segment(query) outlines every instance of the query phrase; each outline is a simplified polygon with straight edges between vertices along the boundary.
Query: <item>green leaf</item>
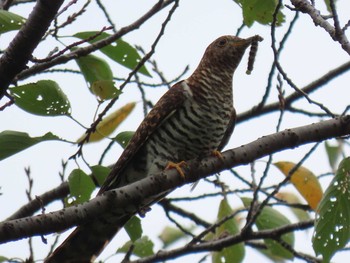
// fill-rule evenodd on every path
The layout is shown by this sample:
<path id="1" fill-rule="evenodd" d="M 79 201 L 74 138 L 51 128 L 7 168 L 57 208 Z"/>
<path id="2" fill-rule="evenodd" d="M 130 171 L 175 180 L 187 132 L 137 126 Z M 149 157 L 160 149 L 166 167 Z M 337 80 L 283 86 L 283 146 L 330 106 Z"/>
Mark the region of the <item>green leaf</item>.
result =
<path id="1" fill-rule="evenodd" d="M 338 143 L 335 145 L 330 145 L 328 141 L 325 141 L 325 147 L 328 158 L 329 163 L 333 171 L 336 169 L 336 165 L 339 158 L 341 156 L 342 146 L 340 143 Z"/>
<path id="2" fill-rule="evenodd" d="M 163 247 L 165 248 L 173 244 L 177 241 L 183 238 L 186 238 L 187 236 L 184 232 L 179 229 L 174 227 L 166 226 L 162 231 L 160 235 L 159 234 L 159 238 L 163 243 Z M 193 230 L 193 226 L 191 229 L 185 229 L 189 231 Z"/>
<path id="3" fill-rule="evenodd" d="M 115 137 L 115 139 L 123 148 L 125 148 L 134 134 L 136 132 L 132 131 L 125 131 L 120 133 Z"/>
<path id="4" fill-rule="evenodd" d="M 141 219 L 136 216 L 132 216 L 125 225 L 124 227 L 132 242 L 134 242 L 138 239 L 141 238 L 143 231 L 142 232 Z"/>
<path id="5" fill-rule="evenodd" d="M 277 4 L 277 0 L 234 0 L 242 7 L 244 22 L 248 27 L 251 27 L 255 21 L 259 23 L 264 25 L 268 25 L 272 23 L 273 19 L 273 14 L 275 10 Z M 285 16 L 280 10 L 277 16 L 277 25 L 281 25 L 285 20 Z"/>
<path id="6" fill-rule="evenodd" d="M 91 85 L 96 81 L 101 80 L 113 80 L 113 74 L 107 62 L 101 58 L 98 57 L 93 55 L 86 55 L 86 56 L 75 59 L 86 81 Z"/>
<path id="7" fill-rule="evenodd" d="M 154 254 L 153 249 L 154 245 L 152 241 L 146 236 L 143 236 L 143 237 L 139 239 L 134 242 L 130 241 L 126 242 L 122 247 L 117 250 L 117 253 L 127 253 L 129 250 L 131 245 L 134 245 L 134 247 L 132 251 L 132 254 L 142 258 L 143 257 L 150 256 Z"/>
<path id="8" fill-rule="evenodd" d="M 337 172 L 334 178 L 327 189 L 321 202 L 318 208 L 318 214 L 315 226 L 315 230 L 313 238 L 313 247 L 316 254 L 323 256 L 323 262 L 329 262 L 330 260 L 337 251 L 345 247 L 345 245 L 350 241 L 350 208 L 349 204 L 350 196 L 350 157 L 343 159 L 339 166 Z"/>
<path id="9" fill-rule="evenodd" d="M 111 170 L 111 168 L 99 165 L 94 165 L 96 166 L 91 166 L 90 168 L 92 171 L 93 177 L 97 182 L 99 185 L 100 186 L 101 186 L 109 174 Z"/>
<path id="10" fill-rule="evenodd" d="M 91 88 L 92 93 L 96 95 L 101 101 L 108 100 L 120 95 L 122 92 L 114 86 L 114 81 L 110 80 L 97 80 L 92 83 Z"/>
<path id="11" fill-rule="evenodd" d="M 79 204 L 85 202 L 89 200 L 94 189 L 95 189 L 95 185 L 93 181 L 85 172 L 80 169 L 74 169 L 71 173 L 68 178 L 68 181 L 70 192 L 71 197 L 75 198 L 74 199 L 70 204 Z"/>
<path id="12" fill-rule="evenodd" d="M 291 224 L 288 218 L 287 218 L 282 214 L 276 210 L 270 207 L 265 206 L 262 210 L 255 223 L 259 230 L 265 230 L 278 228 L 287 225 Z M 292 253 L 284 248 L 284 247 L 274 240 L 270 239 L 264 239 L 264 243 L 274 256 L 278 256 L 285 259 L 293 259 L 294 257 Z M 282 239 L 291 246 L 294 247 L 294 232 L 282 235 Z M 242 203 L 243 201 L 245 207 L 249 208 L 251 203 L 252 199 L 248 198 L 242 198 Z"/>
<path id="13" fill-rule="evenodd" d="M 92 93 L 99 97 L 100 100 L 105 100 L 110 99 L 121 93 L 114 85 L 113 76 L 112 70 L 110 68 L 107 62 L 101 58 L 93 55 L 88 55 L 83 57 L 77 58 L 76 61 L 86 81 L 89 84 L 89 88 Z"/>
<path id="14" fill-rule="evenodd" d="M 136 49 L 126 42 L 120 39 L 119 39 L 111 45 L 105 46 L 99 50 L 116 62 L 130 69 L 134 69 L 137 65 L 141 58 L 138 53 Z M 97 31 L 88 31 L 84 32 L 79 32 L 73 36 L 82 39 L 87 39 L 98 34 L 101 34 L 92 40 L 88 41 L 91 44 L 97 41 L 110 37 L 110 35 L 104 32 L 101 33 Z M 142 66 L 139 70 L 139 72 L 147 76 L 151 76 L 145 66 Z"/>
<path id="15" fill-rule="evenodd" d="M 242 262 L 244 258 L 245 254 L 244 243 L 240 243 L 235 245 L 225 248 L 219 252 L 213 252 L 212 257 L 214 263 L 228 262 L 237 263 Z M 234 235 L 240 232 L 238 224 L 234 218 L 228 220 L 224 223 L 220 225 L 216 233 L 217 238 L 225 234 L 229 234 Z M 227 216 L 231 215 L 233 212 L 225 197 L 221 202 L 219 208 L 217 219 L 219 221 Z"/>
<path id="16" fill-rule="evenodd" d="M 51 140 L 62 140 L 57 136 L 55 135 L 50 132 L 45 134 L 45 135 L 38 137 L 30 137 L 27 133 L 15 131 L 5 130 L 7 131 L 2 131 L 0 134 L 0 160 L 2 160 L 8 157 L 26 149 L 40 142 Z"/>
<path id="17" fill-rule="evenodd" d="M 0 256 L 0 263 L 5 262 L 9 262 L 9 258 L 2 256 Z"/>
<path id="18" fill-rule="evenodd" d="M 70 115 L 71 108 L 70 103 L 67 97 L 60 88 L 57 83 L 51 80 L 41 80 L 37 82 L 11 88 L 10 90 L 15 100 L 15 104 L 22 109 L 30 113 L 43 116 L 49 116 Z"/>
<path id="19" fill-rule="evenodd" d="M 15 30 L 19 30 L 26 20 L 22 17 L 18 15 L 4 10 L 0 10 L 0 34 L 10 31 Z"/>

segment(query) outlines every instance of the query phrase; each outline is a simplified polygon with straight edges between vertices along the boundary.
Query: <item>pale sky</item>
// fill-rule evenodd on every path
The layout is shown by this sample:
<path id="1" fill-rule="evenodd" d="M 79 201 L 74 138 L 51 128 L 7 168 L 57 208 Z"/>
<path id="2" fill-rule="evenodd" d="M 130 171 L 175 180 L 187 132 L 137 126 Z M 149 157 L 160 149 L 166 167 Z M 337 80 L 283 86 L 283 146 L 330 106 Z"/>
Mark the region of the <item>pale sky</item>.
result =
<path id="1" fill-rule="evenodd" d="M 242 21 L 241 10 L 232 0 L 194 0 L 180 2 L 180 6 L 174 15 L 153 57 L 164 74 L 169 80 L 175 78 L 188 64 L 190 68 L 187 76 L 195 69 L 207 45 L 219 36 L 229 34 L 235 34 Z M 1 193 L 0 200 L 0 216 L 5 219 L 27 201 L 25 193 L 27 182 L 23 168 L 30 166 L 34 180 L 33 195 L 39 195 L 59 184 L 58 174 L 61 170 L 61 159 L 66 160 L 77 150 L 75 146 L 59 142 L 44 142 L 0 162 Z M 304 14 L 300 14 L 300 18 L 280 60 L 283 67 L 296 84 L 302 87 L 332 69 L 349 60 L 348 55 L 330 37 L 323 29 L 315 27 L 311 19 Z M 238 112 L 246 111 L 259 102 L 264 91 L 273 56 L 271 49 L 270 28 L 256 24 L 252 27 L 243 29 L 241 36 L 246 37 L 258 34 L 265 38 L 264 42 L 260 43 L 253 73 L 249 76 L 245 74 L 247 63 L 247 52 L 234 76 L 234 103 Z M 30 115 L 13 106 L 1 113 L 2 122 L 0 130 L 13 130 L 27 132 L 32 136 L 40 136 L 50 131 L 63 138 L 75 141 L 85 130 L 66 117 L 43 117 Z M 52 79 L 57 81 L 70 100 L 72 107 L 72 115 L 87 127 L 91 123 L 96 109 L 96 100 L 89 92 L 81 76 L 70 74 L 42 74 L 20 84 L 41 79 Z M 279 113 L 275 113 L 238 125 L 226 149 L 239 146 L 275 131 Z M 349 104 L 346 94 L 350 80 L 350 74 L 346 73 L 323 89 L 310 95 L 314 100 L 323 103 L 333 111 L 339 113 Z M 109 1 L 107 8 L 118 28 L 128 25 L 149 9 L 153 4 L 143 1 L 130 0 L 130 1 Z M 148 21 L 139 29 L 127 35 L 124 39 L 131 44 L 142 46 L 147 52 L 160 29 L 160 24 L 167 15 L 168 8 Z M 99 30 L 108 23 L 95 8 L 91 8 L 70 28 L 60 33 L 68 35 L 81 31 Z M 156 204 L 143 220 L 144 232 L 154 240 L 168 222 L 162 210 Z M 316 175 L 329 171 L 328 161 L 322 146 L 304 165 L 311 169 Z M 9 257 L 24 257 L 28 255 L 27 240 L 0 245 L 0 254 Z M 217 203 L 212 200 L 196 205 L 187 205 L 192 211 L 204 216 L 207 221 L 214 221 L 217 214 Z M 106 140 L 100 144 L 92 144 L 84 147 L 84 157 L 88 162 L 95 164 L 109 141 Z M 126 130 L 135 130 L 143 117 L 142 106 L 139 102 L 135 111 L 118 129 L 117 133 Z M 135 85 L 130 84 L 124 89 L 124 93 L 113 109 L 116 109 L 131 101 L 141 101 L 140 93 Z M 297 148 L 275 155 L 274 161 L 286 160 L 298 162 L 311 146 Z M 192 193 L 189 185 L 175 191 L 171 196 L 196 196 L 208 191 L 216 191 L 206 183 L 200 183 Z M 287 114 L 282 124 L 283 129 L 309 124 L 311 120 L 295 114 Z M 307 233 L 298 233 L 296 248 L 304 250 L 305 246 L 312 255 L 311 242 L 311 230 Z M 34 237 L 35 260 L 46 256 L 49 246 L 41 243 L 40 237 Z M 113 252 L 113 248 L 123 244 L 128 239 L 123 231 L 100 257 L 104 259 Z M 346 1 L 337 1 L 341 22 L 345 23 L 349 17 L 350 4 Z M 149 88 L 147 96 L 155 102 L 167 89 Z M 111 63 L 115 76 L 124 78 L 129 71 Z M 115 146 L 107 159 L 110 163 L 116 161 L 121 151 L 120 146 Z M 46 56 L 53 46 L 43 45 L 36 51 L 35 56 L 40 57 Z M 247 249 L 245 262 L 266 259 Z M 179 258 L 173 262 L 194 262 L 199 260 L 204 254 Z M 30 9 L 28 5 L 10 10 L 26 17 Z M 2 50 L 14 34 L 8 33 L 0 37 Z M 246 166 L 238 169 L 246 179 L 250 180 L 250 167 Z M 301 101 L 297 105 L 312 111 L 318 111 L 317 107 Z M 271 172 L 271 182 L 283 179 L 282 175 L 275 169 L 275 173 Z M 270 102 L 276 101 L 277 95 L 275 77 Z M 255 168 L 259 177 L 266 163 L 258 162 Z M 284 7 L 284 11 L 288 22 L 295 13 Z M 220 178 L 228 184 L 233 181 L 230 175 L 223 174 Z M 241 206 L 237 197 L 229 201 L 233 207 Z M 346 253 L 341 253 L 334 258 L 333 262 L 341 262 Z M 69 162 L 67 173 L 78 166 L 75 162 Z M 276 30 L 279 40 L 285 31 L 286 27 Z M 58 209 L 61 205 L 57 202 L 46 211 Z M 291 88 L 284 84 L 287 95 L 292 92 Z M 69 62 L 67 67 L 76 68 L 75 62 Z M 52 236 L 47 235 L 49 244 L 54 240 Z M 143 81 L 154 82 L 151 78 L 144 77 Z M 80 160 L 79 165 L 85 170 L 85 164 Z M 106 262 L 119 262 L 114 258 Z M 160 243 L 155 244 L 159 249 Z M 315 118 L 313 122 L 319 121 Z"/>

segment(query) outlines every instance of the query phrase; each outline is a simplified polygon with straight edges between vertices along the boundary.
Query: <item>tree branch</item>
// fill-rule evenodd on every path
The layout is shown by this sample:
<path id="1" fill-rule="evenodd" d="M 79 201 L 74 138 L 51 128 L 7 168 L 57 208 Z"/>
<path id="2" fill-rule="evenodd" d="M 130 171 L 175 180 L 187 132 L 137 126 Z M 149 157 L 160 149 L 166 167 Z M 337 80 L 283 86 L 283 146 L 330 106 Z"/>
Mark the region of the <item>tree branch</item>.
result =
<path id="1" fill-rule="evenodd" d="M 347 62 L 330 71 L 301 89 L 304 93 L 308 94 L 316 90 L 325 85 L 332 80 L 342 74 L 350 70 L 350 62 Z M 278 110 L 280 109 L 280 102 L 276 102 L 266 105 L 261 108 L 257 106 L 252 108 L 252 109 L 242 113 L 237 116 L 237 123 L 239 123 L 255 117 L 261 116 Z M 298 92 L 294 92 L 286 97 L 284 99 L 286 110 L 294 102 L 304 97 Z"/>
<path id="2" fill-rule="evenodd" d="M 67 182 L 63 182 L 57 187 L 49 191 L 48 191 L 41 195 L 30 201 L 26 204 L 24 205 L 13 214 L 5 220 L 12 220 L 21 218 L 33 215 L 36 212 L 47 205 L 48 204 L 56 200 L 62 199 L 68 195 L 69 193 L 69 187 Z"/>
<path id="3" fill-rule="evenodd" d="M 220 239 L 198 244 L 194 244 L 190 246 L 186 245 L 186 246 L 175 249 L 168 251 L 160 251 L 154 255 L 144 258 L 136 260 L 130 262 L 137 263 L 141 263 L 158 262 L 167 260 L 171 259 L 188 254 L 210 251 L 219 251 L 226 247 L 246 241 L 250 240 L 254 240 L 270 238 L 274 239 L 279 237 L 284 234 L 298 230 L 303 230 L 312 227 L 314 223 L 313 220 L 306 221 L 297 223 L 283 226 L 275 229 L 263 230 L 255 232 L 243 233 L 245 234 L 240 233 L 234 236 L 230 235 L 226 237 Z"/>
<path id="4" fill-rule="evenodd" d="M 173 204 L 172 204 L 170 200 L 166 198 L 165 198 L 160 201 L 159 202 L 158 204 L 163 207 L 164 210 L 172 212 L 177 214 L 185 218 L 187 218 L 191 220 L 197 224 L 195 225 L 200 225 L 204 227 L 209 227 L 211 224 L 207 222 L 193 213 L 185 210 Z"/>
<path id="5" fill-rule="evenodd" d="M 4 96 L 8 87 L 16 75 L 24 69 L 34 50 L 40 42 L 58 11 L 64 0 L 38 0 L 28 19 L 11 42 L 0 59 L 0 99 Z"/>
<path id="6" fill-rule="evenodd" d="M 114 190 L 108 191 L 102 195 L 97 197 L 86 203 L 46 214 L 9 221 L 4 222 L 0 224 L 0 243 L 2 243 L 36 235 L 41 235 L 63 230 L 78 224 L 81 224 L 92 219 L 97 219 L 101 214 L 108 213 L 113 213 L 114 216 L 136 213 L 143 206 L 147 206 L 147 199 L 160 193 L 172 190 L 185 184 L 194 182 L 198 180 L 232 167 L 247 164 L 257 159 L 283 150 L 297 147 L 308 143 L 321 141 L 336 137 L 350 135 L 350 115 L 345 116 L 300 127 L 283 131 L 260 138 L 250 143 L 234 149 L 222 153 L 222 158 L 212 157 L 208 157 L 201 160 L 194 160 L 187 162 L 188 166 L 184 168 L 185 180 L 175 169 L 167 170 L 158 175 L 151 176 L 126 186 Z"/>
<path id="7" fill-rule="evenodd" d="M 323 28 L 327 32 L 328 32 L 332 39 L 340 43 L 344 51 L 346 51 L 350 56 L 350 44 L 344 32 L 340 28 L 338 18 L 335 10 L 334 3 L 333 1 L 329 1 L 334 4 L 333 5 L 331 5 L 332 12 L 334 23 L 335 21 L 335 26 L 333 26 L 326 20 L 324 18 L 320 13 L 320 11 L 315 8 L 314 5 L 310 4 L 308 1 L 302 0 L 291 0 L 292 4 L 295 6 L 296 10 L 300 11 L 309 15 L 317 27 L 318 26 L 319 26 Z"/>
<path id="8" fill-rule="evenodd" d="M 16 76 L 16 80 L 20 80 L 32 75 L 43 71 L 56 65 L 67 63 L 69 61 L 89 54 L 116 41 L 118 39 L 134 30 L 138 29 L 141 25 L 158 12 L 176 0 L 159 0 L 150 10 L 137 20 L 133 23 L 120 29 L 118 32 L 106 38 L 96 42 L 86 47 L 77 49 L 74 51 L 65 55 L 63 55 L 44 63 L 34 65 L 34 66 L 26 70 L 24 70 Z"/>
<path id="9" fill-rule="evenodd" d="M 26 204 L 15 213 L 8 218 L 8 220 L 16 219 L 27 216 L 31 216 L 33 214 L 41 208 L 41 206 L 45 206 L 55 200 L 60 199 L 65 197 L 69 192 L 68 184 L 63 184 L 55 188 Z M 350 62 L 347 62 L 332 70 L 325 74 L 321 77 L 302 88 L 303 92 L 308 93 L 308 94 L 325 85 L 332 80 L 342 74 L 350 70 Z M 261 108 L 257 106 L 248 111 L 238 114 L 237 119 L 237 123 L 243 122 L 253 118 L 279 110 L 280 105 L 278 101 L 267 105 Z M 302 98 L 302 94 L 295 92 L 284 98 L 285 103 L 286 107 L 290 109 L 291 112 L 295 112 L 295 108 L 289 108 L 292 103 Z M 170 82 L 176 82 L 176 78 Z"/>

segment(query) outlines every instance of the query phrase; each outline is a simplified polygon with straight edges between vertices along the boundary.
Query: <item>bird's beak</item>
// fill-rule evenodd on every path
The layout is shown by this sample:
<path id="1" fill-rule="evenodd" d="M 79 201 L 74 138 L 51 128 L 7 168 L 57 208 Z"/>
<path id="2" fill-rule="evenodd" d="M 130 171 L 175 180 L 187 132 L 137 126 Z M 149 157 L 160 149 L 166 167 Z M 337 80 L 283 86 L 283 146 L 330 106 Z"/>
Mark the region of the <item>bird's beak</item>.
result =
<path id="1" fill-rule="evenodd" d="M 259 35 L 255 35 L 255 36 L 250 37 L 246 39 L 242 39 L 239 41 L 234 43 L 236 47 L 237 46 L 244 47 L 246 48 L 254 42 L 259 42 L 263 41 L 263 38 L 260 36 Z"/>
<path id="2" fill-rule="evenodd" d="M 257 35 L 256 35 L 254 36 L 253 36 L 249 38 L 246 39 L 246 41 L 248 41 L 250 43 L 255 42 L 259 42 L 263 41 L 263 38 L 261 36 Z"/>
<path id="3" fill-rule="evenodd" d="M 254 42 L 260 42 L 264 40 L 261 36 L 257 35 L 250 37 L 245 40 L 250 44 Z"/>

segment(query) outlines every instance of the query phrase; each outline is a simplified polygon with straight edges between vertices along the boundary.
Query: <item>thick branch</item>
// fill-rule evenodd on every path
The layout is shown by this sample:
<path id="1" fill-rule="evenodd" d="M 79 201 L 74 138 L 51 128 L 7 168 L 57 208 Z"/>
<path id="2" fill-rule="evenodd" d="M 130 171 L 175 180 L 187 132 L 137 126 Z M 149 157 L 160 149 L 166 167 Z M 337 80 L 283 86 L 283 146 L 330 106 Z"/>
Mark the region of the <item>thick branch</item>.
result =
<path id="1" fill-rule="evenodd" d="M 15 213 L 8 218 L 8 220 L 12 220 L 27 216 L 30 216 L 39 210 L 43 206 L 47 205 L 53 201 L 64 198 L 69 193 L 68 184 L 65 183 L 53 189 L 48 192 L 29 202 L 22 207 Z M 302 88 L 303 92 L 308 94 L 325 85 L 330 81 L 342 74 L 346 72 L 350 69 L 350 62 L 347 62 L 330 71 L 318 79 L 312 82 L 306 86 Z M 261 108 L 259 107 L 255 107 L 251 110 L 242 113 L 237 116 L 237 123 L 243 122 L 249 119 L 280 110 L 280 103 L 276 102 L 267 105 Z M 292 103 L 302 98 L 302 94 L 295 92 L 285 98 L 285 106 L 292 105 Z M 288 109 L 294 111 L 293 107 Z M 174 80 L 170 82 L 177 82 Z"/>
<path id="2" fill-rule="evenodd" d="M 308 143 L 317 142 L 333 138 L 350 134 L 350 115 L 283 131 L 260 138 L 250 143 L 223 153 L 222 158 L 210 157 L 199 160 L 188 161 L 188 167 L 184 169 L 185 175 L 185 180 L 179 175 L 175 169 L 167 170 L 159 175 L 151 176 L 131 184 L 115 190 L 108 191 L 102 195 L 97 197 L 86 203 L 47 214 L 24 218 L 5 222 L 0 225 L 0 242 L 2 243 L 36 235 L 41 235 L 63 230 L 76 225 L 98 217 L 99 215 L 110 212 L 116 216 L 128 214 L 132 214 L 138 211 L 141 203 L 145 204 L 146 200 L 150 197 L 169 190 L 172 190 L 185 184 L 194 182 L 201 178 L 206 177 L 232 167 L 247 164 L 257 159 L 283 150 L 297 147 Z"/>
<path id="3" fill-rule="evenodd" d="M 8 87 L 16 75 L 24 69 L 34 50 L 40 42 L 43 36 L 47 30 L 58 11 L 64 0 L 38 0 L 28 19 L 24 25 L 19 31 L 6 50 L 0 60 L 0 99 L 4 96 Z"/>
<path id="4" fill-rule="evenodd" d="M 48 191 L 41 195 L 30 201 L 26 204 L 24 205 L 8 218 L 5 220 L 11 220 L 26 217 L 32 215 L 39 210 L 47 205 L 53 201 L 57 200 L 62 199 L 68 195 L 69 193 L 69 186 L 67 182 L 64 182 L 57 187 L 49 191 Z"/>

